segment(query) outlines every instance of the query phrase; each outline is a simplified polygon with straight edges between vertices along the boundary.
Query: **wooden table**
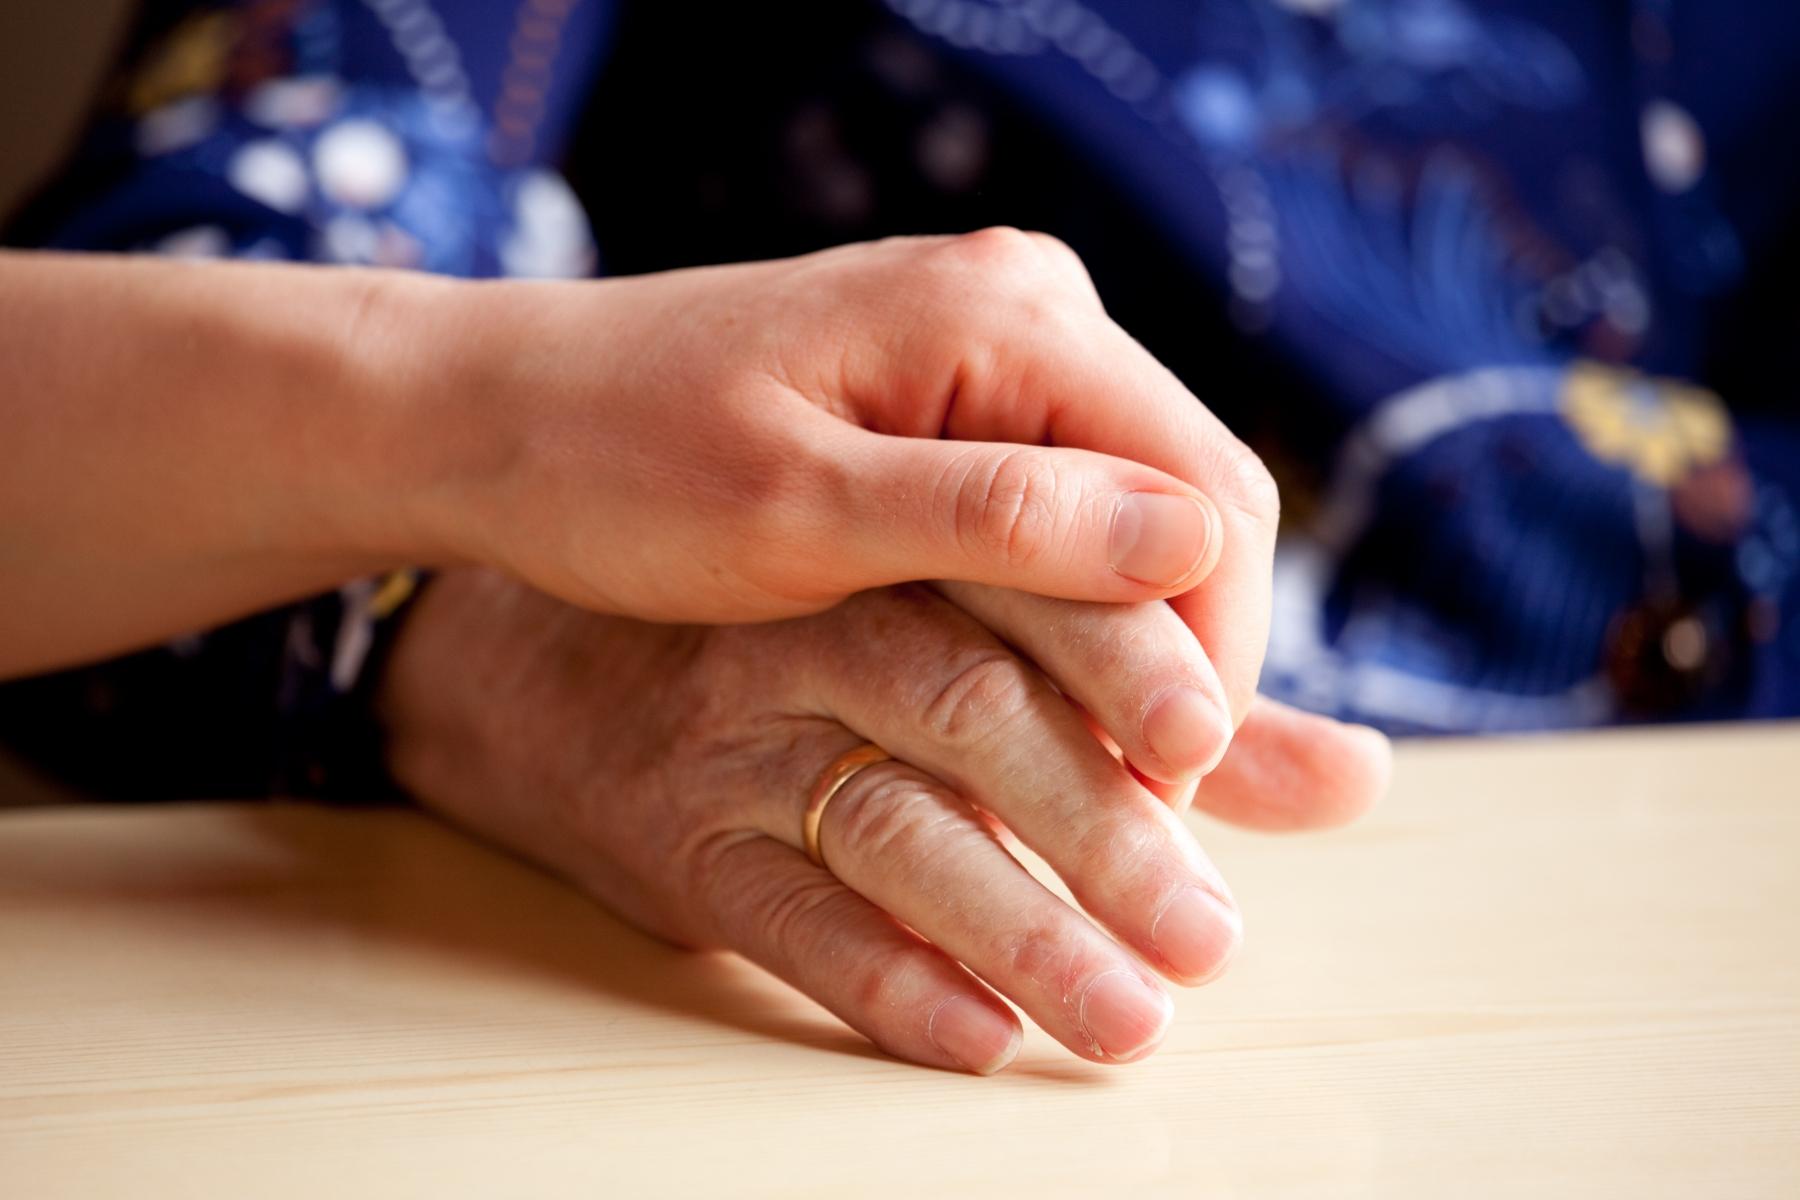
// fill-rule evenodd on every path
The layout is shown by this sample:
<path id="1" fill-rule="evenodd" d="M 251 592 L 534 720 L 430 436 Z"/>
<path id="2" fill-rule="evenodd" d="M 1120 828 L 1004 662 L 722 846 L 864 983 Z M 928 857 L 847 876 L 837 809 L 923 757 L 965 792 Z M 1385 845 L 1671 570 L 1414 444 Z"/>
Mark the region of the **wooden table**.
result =
<path id="1" fill-rule="evenodd" d="M 638 937 L 552 882 L 419 816 L 263 805 L 30 809 L 0 815 L 0 1196 L 19 1197 L 846 1195 L 1518 1196 L 1800 1197 L 1800 726 L 1405 746 L 1392 800 L 1356 830 L 1280 838 L 1205 830 L 1249 917 L 1247 947 L 1225 981 L 1183 997 L 1167 1048 L 1143 1065 L 1111 1069 L 1080 1063 L 1034 1032 L 1013 1070 L 987 1081 L 904 1066 L 879 1056 L 802 998 L 730 958 L 683 956 Z"/>

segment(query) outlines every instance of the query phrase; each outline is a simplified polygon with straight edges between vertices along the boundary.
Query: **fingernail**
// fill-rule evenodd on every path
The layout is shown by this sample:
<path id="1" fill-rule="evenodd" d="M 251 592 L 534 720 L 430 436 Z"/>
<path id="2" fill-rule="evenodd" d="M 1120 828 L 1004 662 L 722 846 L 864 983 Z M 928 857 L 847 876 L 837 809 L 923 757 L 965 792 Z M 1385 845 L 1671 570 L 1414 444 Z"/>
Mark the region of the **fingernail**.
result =
<path id="1" fill-rule="evenodd" d="M 1081 1000 L 1079 1019 L 1084 1033 L 1109 1057 L 1122 1061 L 1138 1058 L 1160 1040 L 1172 1016 L 1172 1003 L 1166 994 L 1149 986 L 1129 971 L 1115 970 L 1103 973 L 1090 982 Z"/>
<path id="2" fill-rule="evenodd" d="M 1022 1038 L 1020 1029 L 981 1001 L 966 995 L 956 995 L 941 1001 L 928 1021 L 928 1036 L 937 1047 L 975 1074 L 990 1075 L 1008 1065 L 1018 1052 Z"/>
<path id="3" fill-rule="evenodd" d="M 1143 723 L 1143 734 L 1151 750 L 1161 759 L 1173 777 L 1161 779 L 1167 783 L 1178 783 L 1209 772 L 1218 765 L 1229 745 L 1233 730 L 1229 719 L 1217 703 L 1198 689 L 1183 684 L 1166 689 L 1150 706 Z"/>
<path id="4" fill-rule="evenodd" d="M 1242 921 L 1237 911 L 1203 888 L 1189 885 L 1168 902 L 1153 924 L 1151 932 L 1152 943 L 1173 972 L 1185 982 L 1196 983 L 1208 980 L 1222 972 L 1241 941 Z"/>
<path id="5" fill-rule="evenodd" d="M 1195 498 L 1164 493 L 1136 492 L 1123 495 L 1114 516 L 1110 538 L 1110 562 L 1114 570 L 1130 579 L 1157 587 L 1173 586 L 1189 577 L 1198 567 L 1213 540 L 1215 524 L 1210 508 Z"/>

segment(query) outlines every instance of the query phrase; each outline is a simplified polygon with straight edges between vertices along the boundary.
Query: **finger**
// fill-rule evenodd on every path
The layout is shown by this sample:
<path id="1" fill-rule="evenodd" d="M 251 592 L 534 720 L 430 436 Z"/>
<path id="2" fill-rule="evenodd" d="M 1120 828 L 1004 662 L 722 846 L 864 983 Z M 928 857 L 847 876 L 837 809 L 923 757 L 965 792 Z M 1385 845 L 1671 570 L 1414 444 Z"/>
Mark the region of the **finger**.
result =
<path id="1" fill-rule="evenodd" d="M 1249 709 L 1267 643 L 1274 541 L 1279 504 L 1273 484 L 1259 460 L 1163 367 L 1116 326 L 1102 322 L 1093 328 L 1088 347 L 1065 346 L 1043 351 L 1042 402 L 1050 411 L 1050 441 L 1134 459 L 1167 471 L 1199 488 L 1215 502 L 1222 524 L 1220 556 L 1202 587 L 1183 593 L 1170 602 L 1204 647 L 1222 679 L 1233 716 L 1240 722 Z"/>
<path id="2" fill-rule="evenodd" d="M 845 592 L 902 581 L 943 578 L 967 580 L 1071 599 L 1117 602 L 1157 599 L 1189 591 L 1203 580 L 1221 553 L 1218 510 L 1200 491 L 1159 470 L 1089 451 L 987 443 L 951 442 L 881 435 L 833 419 L 818 426 L 839 485 L 829 488 L 831 516 L 820 537 L 849 576 L 840 581 Z"/>
<path id="3" fill-rule="evenodd" d="M 1054 240 L 997 228 L 928 245 L 916 273 L 923 283 L 902 299 L 906 331 L 876 377 L 852 389 L 857 404 L 890 431 L 976 442 L 1010 442 L 1084 449 L 1131 460 L 1169 473 L 1208 496 L 1221 517 L 1220 556 L 1201 587 L 1174 600 L 1177 611 L 1208 649 L 1239 723 L 1249 710 L 1267 640 L 1273 547 L 1280 500 L 1262 462 L 1167 369 L 1105 314 L 1085 280 L 1067 266 L 1067 254 L 1046 252 Z M 879 412 L 881 397 L 946 396 L 948 403 L 916 406 L 906 412 Z"/>
<path id="4" fill-rule="evenodd" d="M 797 642 L 793 656 L 802 693 L 821 715 L 830 716 L 950 785 L 956 792 L 995 814 L 1059 874 L 1086 911 L 1169 977 L 1191 983 L 1215 976 L 1236 948 L 1242 927 L 1229 891 L 1186 827 L 1090 735 L 1073 707 L 1045 679 L 967 614 L 926 588 L 900 588 L 858 596 L 832 612 L 845 625 L 828 644 L 862 646 L 861 655 L 822 657 L 805 642 Z"/>
<path id="5" fill-rule="evenodd" d="M 1184 784 L 1212 770 L 1224 755 L 1234 730 L 1223 686 L 1200 644 L 1167 604 L 1106 605 L 1056 600 L 1011 590 L 944 582 L 937 589 L 1037 665 L 1063 692 L 1081 705 L 1142 776 L 1166 784 Z"/>
<path id="6" fill-rule="evenodd" d="M 1077 911 L 1036 881 L 1000 844 L 965 802 L 935 779 L 903 763 L 889 762 L 858 772 L 828 804 L 820 830 L 825 862 L 838 878 L 972 969 L 1072 1051 L 1098 1061 L 1131 1061 L 1147 1055 L 1163 1037 L 1173 1012 L 1167 992 L 1151 973 Z"/>
<path id="7" fill-rule="evenodd" d="M 1022 1039 L 1016 1016 L 998 998 L 960 966 L 793 849 L 756 833 L 720 844 L 710 857 L 706 869 L 707 902 L 721 941 L 810 996 L 891 1055 L 925 1065 L 991 1074 L 1013 1061 Z"/>
<path id="8" fill-rule="evenodd" d="M 1108 732 L 1078 703 L 1071 701 L 1089 732 L 1111 756 L 1122 762 L 1135 780 L 1177 813 L 1184 813 L 1191 805 L 1198 781 L 1175 784 L 1163 783 L 1144 774 L 1124 758 L 1123 752 Z"/>
<path id="9" fill-rule="evenodd" d="M 1259 696 L 1223 761 L 1197 788 L 1195 803 L 1205 811 L 1235 824 L 1269 830 L 1317 829 L 1345 824 L 1367 811 L 1387 790 L 1392 771 L 1392 751 L 1387 738 L 1376 730 L 1311 714 Z"/>

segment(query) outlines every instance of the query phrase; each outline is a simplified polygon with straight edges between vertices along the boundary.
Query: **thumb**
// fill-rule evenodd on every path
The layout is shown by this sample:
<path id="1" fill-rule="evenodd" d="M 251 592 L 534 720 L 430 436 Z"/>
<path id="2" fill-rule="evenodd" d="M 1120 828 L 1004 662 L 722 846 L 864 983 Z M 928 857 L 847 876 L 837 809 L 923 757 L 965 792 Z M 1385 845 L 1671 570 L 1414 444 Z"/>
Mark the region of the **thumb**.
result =
<path id="1" fill-rule="evenodd" d="M 959 442 L 889 436 L 853 428 L 843 431 L 839 461 L 850 469 L 842 491 L 837 558 L 853 590 L 903 580 L 949 579 L 1007 587 L 1068 600 L 1136 602 L 1179 595 L 1200 582 L 1219 559 L 1223 524 L 1211 500 L 1188 484 L 1155 468 L 1091 451 L 999 443 Z"/>

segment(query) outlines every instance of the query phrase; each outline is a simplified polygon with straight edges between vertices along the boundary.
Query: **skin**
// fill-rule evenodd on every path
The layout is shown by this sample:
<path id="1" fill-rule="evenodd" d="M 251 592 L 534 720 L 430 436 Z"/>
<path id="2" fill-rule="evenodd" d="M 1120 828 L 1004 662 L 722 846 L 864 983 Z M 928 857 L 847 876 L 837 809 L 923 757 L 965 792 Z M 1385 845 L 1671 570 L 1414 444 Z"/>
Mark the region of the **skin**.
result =
<path id="1" fill-rule="evenodd" d="M 1052 238 L 999 228 L 954 238 L 899 239 L 774 262 L 584 283 L 462 282 L 407 273 L 38 254 L 0 254 L 0 356 L 10 371 L 0 411 L 0 590 L 15 600 L 0 619 L 0 675 L 47 669 L 155 642 L 392 566 L 486 564 L 591 610 L 667 622 L 761 620 L 821 611 L 861 589 L 912 579 L 955 579 L 1098 603 L 1170 599 L 1217 669 L 1156 721 L 1166 775 L 1190 779 L 1216 758 L 1248 708 L 1266 636 L 1276 497 L 1262 464 L 1107 316 L 1075 256 Z"/>
<path id="2" fill-rule="evenodd" d="M 996 229 L 958 238 L 902 239 L 776 262 L 581 284 L 465 283 L 409 274 L 0 254 L 0 356 L 11 376 L 0 402 L 0 676 L 102 657 L 402 564 L 448 567 L 409 622 L 382 693 L 398 777 L 430 805 L 569 878 L 643 927 L 685 944 L 732 946 L 793 982 L 897 1056 L 989 1073 L 1016 1052 L 1018 1027 L 1003 994 L 1079 1055 L 1128 1062 L 1153 1050 L 1170 1014 L 1165 982 L 1201 983 L 1221 970 L 1240 936 L 1234 901 L 1177 813 L 1192 801 L 1244 823 L 1301 827 L 1353 816 L 1382 788 L 1388 754 L 1381 738 L 1254 699 L 1267 625 L 1277 498 L 1257 459 L 1105 314 L 1074 254 L 1043 236 Z M 799 807 L 830 760 L 866 740 L 896 756 L 855 776 L 825 813 L 826 872 L 798 853 Z M 1004 846 L 1013 837 L 1039 852 L 1109 936 L 1025 874 Z"/>
<path id="3" fill-rule="evenodd" d="M 1002 995 L 1077 1055 L 1099 1062 L 1131 1062 L 1153 1052 L 1170 1018 L 1168 983 L 1201 984 L 1222 971 L 1242 933 L 1234 900 L 1177 810 L 1192 802 L 1231 821 L 1273 829 L 1339 824 L 1362 812 L 1386 786 L 1389 750 L 1380 735 L 1258 700 L 1220 767 L 1201 783 L 1155 793 L 1092 734 L 1075 702 L 1116 742 L 1131 743 L 1133 717 L 1184 663 L 1201 661 L 1168 605 L 1078 605 L 975 586 L 906 586 L 863 593 L 818 616 L 733 627 L 649 625 L 582 612 L 489 572 L 452 572 L 428 588 L 397 646 L 380 700 L 396 776 L 429 807 L 556 872 L 646 931 L 686 946 L 735 949 L 804 991 L 892 1055 L 926 1065 L 991 1074 L 1017 1053 L 1020 1026 Z M 858 772 L 826 808 L 820 837 L 828 871 L 802 854 L 801 813 L 826 764 L 867 740 L 891 749 L 897 759 Z M 1042 856 L 1093 920 L 1035 881 L 1005 849 L 1014 837 Z M 1034 629 L 1035 664 L 1007 647 L 994 628 Z M 1171 936 L 1178 905 L 1187 927 Z"/>

